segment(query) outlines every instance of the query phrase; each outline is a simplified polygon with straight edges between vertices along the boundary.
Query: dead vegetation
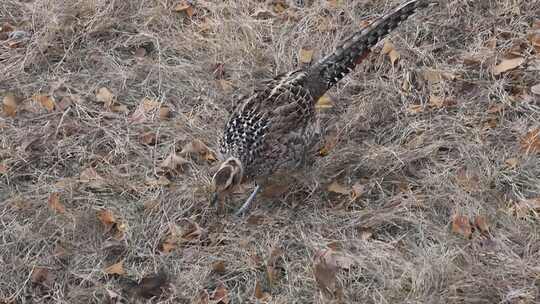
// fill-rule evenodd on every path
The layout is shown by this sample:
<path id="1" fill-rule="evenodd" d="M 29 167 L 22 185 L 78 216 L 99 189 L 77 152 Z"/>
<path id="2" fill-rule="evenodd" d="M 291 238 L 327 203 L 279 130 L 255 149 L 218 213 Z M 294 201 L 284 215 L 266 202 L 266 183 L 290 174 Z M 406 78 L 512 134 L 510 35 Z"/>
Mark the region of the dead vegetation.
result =
<path id="1" fill-rule="evenodd" d="M 540 242 L 538 229 L 540 206 L 540 4 L 536 1 L 442 1 L 408 21 L 318 105 L 326 135 L 314 163 L 301 177 L 266 190 L 247 219 L 234 219 L 230 213 L 248 194 L 240 193 L 219 216 L 209 204 L 210 178 L 216 164 L 216 139 L 238 95 L 249 93 L 258 80 L 319 59 L 349 33 L 400 1 L 150 1 L 116 1 L 5 0 L 0 3 L 0 95 L 3 104 L 0 119 L 0 303 L 110 303 L 151 301 L 157 303 L 390 303 L 540 303 Z"/>

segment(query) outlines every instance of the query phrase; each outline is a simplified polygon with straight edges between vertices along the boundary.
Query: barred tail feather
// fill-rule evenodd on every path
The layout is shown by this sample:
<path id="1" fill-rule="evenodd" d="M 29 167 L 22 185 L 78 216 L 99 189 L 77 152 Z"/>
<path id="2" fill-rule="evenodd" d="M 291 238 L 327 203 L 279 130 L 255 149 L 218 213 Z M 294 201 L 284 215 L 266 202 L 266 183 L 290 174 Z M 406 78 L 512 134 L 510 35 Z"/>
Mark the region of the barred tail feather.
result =
<path id="1" fill-rule="evenodd" d="M 385 37 L 403 21 L 404 21 L 412 15 L 419 9 L 425 7 L 429 4 L 429 0 L 410 0 L 395 8 L 390 12 L 372 22 L 370 25 L 355 33 L 347 39 L 331 54 L 326 57 L 308 70 L 306 81 L 306 85 L 308 85 L 312 95 L 316 100 L 354 69 L 369 53 L 372 47 Z"/>

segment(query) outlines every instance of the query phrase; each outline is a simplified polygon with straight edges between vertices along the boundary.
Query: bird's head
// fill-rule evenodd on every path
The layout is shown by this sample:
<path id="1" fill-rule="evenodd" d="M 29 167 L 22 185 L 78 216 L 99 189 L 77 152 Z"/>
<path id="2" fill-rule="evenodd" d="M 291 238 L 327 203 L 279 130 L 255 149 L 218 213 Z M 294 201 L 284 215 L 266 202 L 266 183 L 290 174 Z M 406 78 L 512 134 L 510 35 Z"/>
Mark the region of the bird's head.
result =
<path id="1" fill-rule="evenodd" d="M 232 157 L 228 157 L 220 166 L 218 170 L 213 177 L 212 181 L 214 186 L 214 195 L 212 199 L 212 204 L 213 204 L 226 193 L 229 193 L 235 189 L 242 182 L 243 176 L 243 167 L 241 162 L 238 158 Z"/>

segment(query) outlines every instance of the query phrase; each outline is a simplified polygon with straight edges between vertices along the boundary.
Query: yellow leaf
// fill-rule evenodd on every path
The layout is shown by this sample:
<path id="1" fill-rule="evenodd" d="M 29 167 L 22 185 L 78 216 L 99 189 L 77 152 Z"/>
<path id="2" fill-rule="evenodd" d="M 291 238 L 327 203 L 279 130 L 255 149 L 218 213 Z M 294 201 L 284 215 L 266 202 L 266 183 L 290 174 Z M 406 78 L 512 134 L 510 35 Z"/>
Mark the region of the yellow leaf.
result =
<path id="1" fill-rule="evenodd" d="M 64 206 L 60 201 L 60 198 L 59 193 L 55 193 L 57 192 L 50 194 L 48 201 L 49 208 L 56 212 L 57 213 L 63 214 L 67 211 L 66 210 Z"/>
<path id="2" fill-rule="evenodd" d="M 332 192 L 345 195 L 349 195 L 351 191 L 350 189 L 340 184 L 336 181 L 333 181 L 327 188 L 329 192 Z"/>
<path id="3" fill-rule="evenodd" d="M 326 94 L 324 94 L 324 95 L 320 97 L 315 106 L 316 109 L 324 109 L 331 108 L 333 107 L 333 103 L 330 97 Z"/>
<path id="4" fill-rule="evenodd" d="M 37 102 L 48 111 L 50 112 L 54 110 L 56 104 L 53 98 L 50 97 L 50 96 L 38 94 L 34 94 L 31 99 Z"/>
<path id="5" fill-rule="evenodd" d="M 507 59 L 503 59 L 500 63 L 493 68 L 493 71 L 494 75 L 498 75 L 504 72 L 514 69 L 518 67 L 526 61 L 523 57 L 517 57 L 515 58 Z"/>
<path id="6" fill-rule="evenodd" d="M 110 274 L 124 275 L 125 273 L 125 271 L 123 265 L 123 260 L 121 260 L 121 261 L 107 267 L 104 270 L 105 273 Z"/>
<path id="7" fill-rule="evenodd" d="M 105 107 L 108 108 L 110 108 L 114 102 L 114 95 L 105 87 L 101 87 L 96 94 L 96 98 L 99 102 L 103 102 Z"/>
<path id="8" fill-rule="evenodd" d="M 15 117 L 17 112 L 17 107 L 18 103 L 17 100 L 13 94 L 9 94 L 3 97 L 3 111 L 5 115 L 11 117 Z"/>
<path id="9" fill-rule="evenodd" d="M 299 59 L 300 63 L 308 64 L 311 63 L 314 51 L 311 49 L 306 49 L 302 48 L 299 52 Z"/>

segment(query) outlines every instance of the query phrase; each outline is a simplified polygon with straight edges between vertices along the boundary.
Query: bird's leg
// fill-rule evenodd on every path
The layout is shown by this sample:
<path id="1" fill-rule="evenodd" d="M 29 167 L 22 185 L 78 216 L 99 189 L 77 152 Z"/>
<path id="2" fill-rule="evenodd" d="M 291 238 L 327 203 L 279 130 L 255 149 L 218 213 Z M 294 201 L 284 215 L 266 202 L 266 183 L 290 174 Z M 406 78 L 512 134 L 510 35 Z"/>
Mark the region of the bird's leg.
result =
<path id="1" fill-rule="evenodd" d="M 239 216 L 245 212 L 250 206 L 251 204 L 254 200 L 256 195 L 260 188 L 260 185 L 257 184 L 255 188 L 246 201 L 235 214 L 235 216 Z"/>

